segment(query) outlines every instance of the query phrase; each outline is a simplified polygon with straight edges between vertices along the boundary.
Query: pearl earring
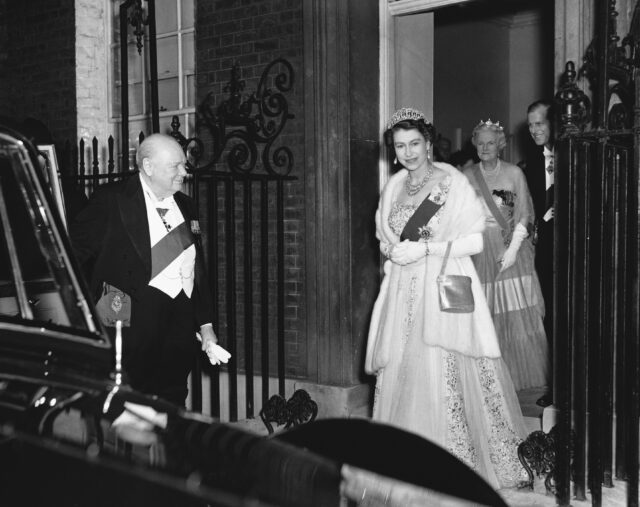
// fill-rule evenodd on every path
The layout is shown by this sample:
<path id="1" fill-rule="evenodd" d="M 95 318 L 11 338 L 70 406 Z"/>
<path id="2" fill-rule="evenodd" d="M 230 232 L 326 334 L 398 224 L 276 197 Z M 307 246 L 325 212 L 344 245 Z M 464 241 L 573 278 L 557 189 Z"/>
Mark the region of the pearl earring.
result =
<path id="1" fill-rule="evenodd" d="M 396 156 L 394 159 L 394 165 L 397 165 L 398 164 L 398 160 Z"/>

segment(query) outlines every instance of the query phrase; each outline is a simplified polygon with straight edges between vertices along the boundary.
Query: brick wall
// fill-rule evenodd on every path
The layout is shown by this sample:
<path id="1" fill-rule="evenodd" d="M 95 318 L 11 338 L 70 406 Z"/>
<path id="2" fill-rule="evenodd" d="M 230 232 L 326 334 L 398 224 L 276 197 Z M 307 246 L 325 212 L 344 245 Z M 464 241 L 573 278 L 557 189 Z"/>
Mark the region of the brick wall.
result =
<path id="1" fill-rule="evenodd" d="M 304 158 L 303 64 L 302 2 L 294 0 L 215 0 L 207 2 L 197 2 L 196 29 L 197 103 L 201 102 L 207 94 L 212 93 L 217 105 L 230 97 L 223 89 L 229 81 L 231 68 L 236 61 L 241 67 L 241 77 L 245 82 L 243 98 L 254 92 L 265 67 L 276 58 L 285 58 L 292 64 L 296 81 L 291 91 L 286 94 L 290 111 L 296 118 L 289 120 L 276 145 L 289 147 L 293 151 L 294 165 L 292 173 L 297 179 L 284 186 L 285 250 L 285 359 L 287 376 L 305 378 L 307 370 L 303 289 L 304 185 L 303 162 Z M 270 255 L 269 284 L 270 316 L 269 320 L 271 351 L 270 356 L 271 372 L 275 373 L 275 315 L 273 305 L 275 301 L 275 221 L 269 220 Z M 258 335 L 260 320 L 260 283 L 254 282 L 253 287 L 254 313 L 254 334 Z M 224 292 L 224 257 L 219 262 L 220 289 Z M 242 256 L 237 259 L 237 284 L 243 281 Z M 221 339 L 225 339 L 225 309 L 221 308 L 220 325 Z M 238 285 L 238 314 L 242 314 L 243 287 Z M 257 343 L 253 362 L 259 370 L 259 347 Z M 217 244 L 224 240 L 223 227 L 218 227 Z M 244 335 L 242 318 L 238 318 L 238 335 Z M 242 216 L 236 218 L 236 228 L 241 232 Z M 237 202 L 242 203 L 240 190 L 236 190 Z M 260 252 L 254 251 L 254 269 Z M 242 367 L 242 347 L 240 342 L 239 362 Z M 259 163 L 255 171 L 264 172 Z M 206 133 L 200 131 L 199 135 L 206 139 Z M 221 164 L 218 169 L 226 169 Z M 205 212 L 200 213 L 206 219 Z"/>
<path id="2" fill-rule="evenodd" d="M 41 120 L 50 130 L 56 143 L 76 137 L 75 25 L 74 0 L 30 0 L 26 2 L 14 2 L 3 0 L 0 4 L 0 116 L 8 116 L 19 122 L 30 116 Z"/>
<path id="3" fill-rule="evenodd" d="M 7 81 L 9 76 L 8 61 L 9 53 L 8 40 L 8 26 L 6 22 L 7 14 L 7 0 L 0 0 L 0 115 L 4 114 L 5 104 L 8 104 L 8 90 Z"/>

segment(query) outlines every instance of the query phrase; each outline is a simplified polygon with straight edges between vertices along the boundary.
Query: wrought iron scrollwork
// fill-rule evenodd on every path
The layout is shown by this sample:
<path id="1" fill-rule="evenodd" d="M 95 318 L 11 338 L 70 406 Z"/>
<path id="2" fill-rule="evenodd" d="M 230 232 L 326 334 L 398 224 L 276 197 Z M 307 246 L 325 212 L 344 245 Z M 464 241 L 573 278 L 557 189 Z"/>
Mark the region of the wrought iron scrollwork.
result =
<path id="1" fill-rule="evenodd" d="M 245 86 L 245 81 L 241 79 L 239 65 L 235 64 L 231 70 L 231 79 L 223 90 L 229 93 L 229 98 L 216 107 L 213 94 L 209 93 L 198 108 L 197 126 L 206 128 L 211 135 L 212 145 L 212 155 L 205 164 L 198 166 L 200 170 L 211 169 L 225 153 L 227 165 L 232 172 L 248 173 L 254 170 L 259 159 L 266 172 L 273 175 L 288 175 L 293 167 L 293 153 L 289 147 L 283 145 L 273 150 L 274 144 L 289 119 L 294 118 L 284 94 L 292 89 L 294 81 L 294 73 L 291 65 L 286 59 L 278 58 L 270 63 L 263 71 L 256 91 L 243 100 L 242 96 Z M 277 67 L 280 71 L 273 77 L 273 72 Z M 272 78 L 273 88 L 268 85 Z"/>
<path id="2" fill-rule="evenodd" d="M 312 400 L 308 392 L 302 389 L 297 389 L 288 401 L 280 395 L 274 395 L 269 399 L 260 412 L 260 416 L 267 429 L 270 434 L 274 432 L 272 424 L 283 425 L 285 429 L 315 420 L 318 410 L 316 402 Z"/>
<path id="3" fill-rule="evenodd" d="M 517 487 L 533 490 L 535 477 L 545 476 L 544 484 L 547 493 L 556 493 L 556 450 L 558 434 L 557 426 L 555 426 L 547 433 L 540 430 L 532 432 L 518 447 L 518 456 L 528 475 L 528 480 L 520 483 Z M 572 430 L 570 441 L 570 460 L 573 460 L 575 434 Z"/>
<path id="4" fill-rule="evenodd" d="M 639 53 L 638 40 L 630 34 L 620 42 L 620 38 L 617 34 L 617 17 L 616 0 L 609 0 L 608 15 L 608 39 L 606 43 L 608 56 L 606 62 L 609 81 L 606 104 L 599 105 L 606 108 L 609 129 L 618 130 L 631 128 L 633 123 L 634 91 L 634 68 L 638 66 Z M 597 38 L 587 48 L 580 74 L 585 76 L 589 80 L 592 89 L 596 89 L 598 72 L 598 61 Z"/>
<path id="5" fill-rule="evenodd" d="M 187 158 L 187 170 L 193 170 L 197 165 L 197 161 L 200 159 L 201 155 L 204 151 L 204 143 L 197 137 L 186 138 L 180 131 L 180 122 L 178 116 L 174 115 L 172 118 L 170 135 L 180 144 Z"/>

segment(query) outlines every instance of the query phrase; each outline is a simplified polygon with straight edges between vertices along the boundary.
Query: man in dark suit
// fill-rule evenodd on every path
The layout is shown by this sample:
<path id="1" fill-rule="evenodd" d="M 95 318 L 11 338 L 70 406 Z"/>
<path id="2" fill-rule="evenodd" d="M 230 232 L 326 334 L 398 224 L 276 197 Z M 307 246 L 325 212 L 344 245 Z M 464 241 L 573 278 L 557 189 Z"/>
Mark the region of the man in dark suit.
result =
<path id="1" fill-rule="evenodd" d="M 526 173 L 528 184 L 532 197 L 536 216 L 534 237 L 535 245 L 535 264 L 545 302 L 545 312 L 544 325 L 551 351 L 553 342 L 553 275 L 554 211 L 553 207 L 554 195 L 553 106 L 551 102 L 540 100 L 531 104 L 527 110 L 528 126 L 534 145 L 530 147 L 526 161 Z M 541 406 L 549 406 L 552 402 L 551 385 L 549 391 L 536 402 Z"/>
<path id="2" fill-rule="evenodd" d="M 186 158 L 180 145 L 170 136 L 154 134 L 144 140 L 136 154 L 140 172 L 121 182 L 99 187 L 85 208 L 70 226 L 72 244 L 81 263 L 92 262 L 90 287 L 97 301 L 97 310 L 104 325 L 113 327 L 118 319 L 123 321 L 123 366 L 132 387 L 184 405 L 187 393 L 187 379 L 197 351 L 196 330 L 201 334 L 203 349 L 217 341 L 212 325 L 212 303 L 204 266 L 203 255 L 198 240 L 199 228 L 195 202 L 180 191 L 186 172 L 185 168 Z"/>

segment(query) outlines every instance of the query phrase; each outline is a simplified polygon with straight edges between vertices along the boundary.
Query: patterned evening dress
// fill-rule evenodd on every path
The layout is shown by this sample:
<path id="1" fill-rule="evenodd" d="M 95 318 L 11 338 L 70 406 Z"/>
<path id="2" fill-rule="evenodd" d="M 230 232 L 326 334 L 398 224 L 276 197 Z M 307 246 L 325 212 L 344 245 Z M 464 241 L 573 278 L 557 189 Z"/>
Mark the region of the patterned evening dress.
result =
<path id="1" fill-rule="evenodd" d="M 426 262 L 418 262 L 401 267 L 398 284 L 392 281 L 394 293 L 398 299 L 393 311 L 401 313 L 395 320 L 400 328 L 395 330 L 388 362 L 377 374 L 373 418 L 416 433 L 442 446 L 481 475 L 496 488 L 512 487 L 527 477 L 517 457 L 517 447 L 527 433 L 511 379 L 502 358 L 475 357 L 425 343 L 423 335 L 433 332 L 433 326 L 423 318 L 422 311 L 426 291 L 422 291 L 421 284 L 425 278 Z M 394 203 L 388 217 L 388 225 L 399 236 L 417 206 Z M 424 239 L 430 239 L 440 223 L 445 209 L 443 205 L 419 232 Z M 450 176 L 435 187 L 429 197 L 437 196 L 439 202 L 446 201 L 450 188 Z M 454 324 L 448 332 L 452 336 L 460 332 L 466 334 L 464 325 Z M 467 322 L 468 314 L 457 317 L 452 322 Z M 428 305 L 439 305 L 435 297 Z M 476 306 L 485 303 L 476 300 Z"/>
<path id="2" fill-rule="evenodd" d="M 509 231 L 505 232 L 497 222 L 483 199 L 487 223 L 484 233 L 484 248 L 482 252 L 472 257 L 479 277 L 483 284 L 488 305 L 492 315 L 502 354 L 517 390 L 547 385 L 550 366 L 548 344 L 543 324 L 544 302 L 534 263 L 534 247 L 530 236 L 525 238 L 518 252 L 514 265 L 500 274 L 498 261 L 510 243 L 515 224 L 520 223 L 531 231 L 534 215 L 533 206 L 524 175 L 519 167 L 499 160 L 495 173 L 484 178 L 495 203 L 509 225 Z M 482 173 L 479 164 L 467 170 Z M 468 179 L 477 188 L 475 175 Z"/>

